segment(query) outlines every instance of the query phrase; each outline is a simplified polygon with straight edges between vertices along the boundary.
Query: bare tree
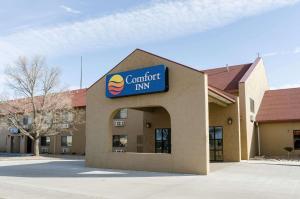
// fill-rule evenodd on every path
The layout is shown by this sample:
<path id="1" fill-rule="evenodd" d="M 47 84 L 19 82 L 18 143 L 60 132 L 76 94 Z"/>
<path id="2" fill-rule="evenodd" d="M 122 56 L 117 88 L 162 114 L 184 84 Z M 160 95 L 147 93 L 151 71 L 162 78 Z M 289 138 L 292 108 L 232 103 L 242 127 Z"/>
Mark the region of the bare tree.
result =
<path id="1" fill-rule="evenodd" d="M 46 66 L 45 63 L 44 58 L 36 56 L 30 63 L 26 57 L 20 57 L 13 66 L 8 66 L 5 72 L 8 79 L 8 85 L 14 93 L 18 95 L 20 99 L 12 100 L 3 99 L 1 102 L 1 113 L 8 127 L 12 127 L 17 129 L 22 134 L 33 140 L 34 146 L 34 155 L 39 156 L 39 141 L 41 136 L 50 136 L 55 135 L 69 131 L 76 131 L 76 125 L 82 122 L 82 115 L 80 111 L 72 106 L 72 95 L 68 91 L 59 90 L 59 81 L 60 73 L 58 68 L 51 68 Z"/>

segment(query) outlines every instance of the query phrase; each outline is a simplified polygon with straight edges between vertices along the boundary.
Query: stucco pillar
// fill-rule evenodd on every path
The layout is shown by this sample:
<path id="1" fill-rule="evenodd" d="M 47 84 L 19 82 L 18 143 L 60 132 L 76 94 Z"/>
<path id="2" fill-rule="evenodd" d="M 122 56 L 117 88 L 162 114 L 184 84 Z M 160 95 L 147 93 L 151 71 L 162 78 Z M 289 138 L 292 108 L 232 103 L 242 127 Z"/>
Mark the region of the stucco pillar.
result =
<path id="1" fill-rule="evenodd" d="M 23 135 L 21 135 L 20 138 L 20 153 L 26 153 L 26 143 L 25 140 L 26 142 L 26 137 Z"/>
<path id="2" fill-rule="evenodd" d="M 241 161 L 241 139 L 240 122 L 240 118 L 239 120 L 240 112 L 239 103 L 239 99 L 237 96 L 236 103 L 233 105 L 232 110 L 235 119 L 234 120 L 233 124 L 234 131 L 231 133 L 233 134 L 232 139 L 232 145 L 231 149 L 232 151 L 232 155 L 230 159 L 227 161 L 234 161 L 238 162 Z"/>
<path id="3" fill-rule="evenodd" d="M 205 172 L 205 170 L 201 172 L 207 174 L 209 173 L 210 169 L 209 165 L 210 161 L 209 146 L 209 108 L 208 91 L 208 79 L 207 74 L 204 74 L 204 84 L 205 96 L 204 101 L 205 101 L 203 105 L 205 110 L 204 114 L 204 118 L 202 122 L 203 122 L 205 126 L 204 129 L 206 131 L 202 132 L 204 133 L 205 141 L 205 145 L 203 150 L 205 151 L 205 160 L 204 160 L 206 164 L 206 173 Z"/>
<path id="4" fill-rule="evenodd" d="M 7 137 L 7 141 L 6 150 L 8 153 L 11 153 L 11 137 L 9 134 Z"/>

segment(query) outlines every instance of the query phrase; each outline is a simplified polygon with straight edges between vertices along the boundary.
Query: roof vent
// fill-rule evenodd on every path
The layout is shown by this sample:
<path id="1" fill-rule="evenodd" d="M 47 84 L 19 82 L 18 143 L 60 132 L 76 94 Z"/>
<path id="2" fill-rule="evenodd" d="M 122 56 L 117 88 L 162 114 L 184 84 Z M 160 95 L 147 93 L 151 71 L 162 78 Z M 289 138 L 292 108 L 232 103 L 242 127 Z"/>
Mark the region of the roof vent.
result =
<path id="1" fill-rule="evenodd" d="M 229 67 L 227 63 L 226 66 L 227 72 L 229 72 Z"/>

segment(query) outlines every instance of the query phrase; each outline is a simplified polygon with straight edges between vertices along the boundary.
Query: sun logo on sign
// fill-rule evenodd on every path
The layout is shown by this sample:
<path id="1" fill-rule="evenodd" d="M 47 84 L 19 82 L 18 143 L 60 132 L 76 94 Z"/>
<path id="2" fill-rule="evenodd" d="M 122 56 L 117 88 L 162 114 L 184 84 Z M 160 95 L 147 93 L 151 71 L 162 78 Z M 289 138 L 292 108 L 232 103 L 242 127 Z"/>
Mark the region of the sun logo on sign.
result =
<path id="1" fill-rule="evenodd" d="M 124 80 L 122 76 L 120 75 L 113 75 L 110 79 L 108 83 L 108 88 L 109 92 L 113 95 L 119 95 L 117 94 L 121 93 L 124 88 Z"/>

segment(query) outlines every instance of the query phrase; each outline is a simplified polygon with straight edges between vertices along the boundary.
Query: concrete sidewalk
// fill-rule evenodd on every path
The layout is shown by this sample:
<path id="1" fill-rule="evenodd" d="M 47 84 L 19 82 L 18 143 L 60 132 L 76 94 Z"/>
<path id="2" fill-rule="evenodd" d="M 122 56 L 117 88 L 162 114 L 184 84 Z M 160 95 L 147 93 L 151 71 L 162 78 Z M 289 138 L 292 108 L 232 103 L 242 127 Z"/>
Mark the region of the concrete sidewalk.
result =
<path id="1" fill-rule="evenodd" d="M 178 199 L 176 198 L 235 199 L 249 199 L 258 198 L 265 199 L 300 198 L 300 167 L 296 166 L 278 165 L 252 161 L 239 163 L 217 163 L 212 165 L 214 171 L 207 176 L 164 173 L 133 171 L 101 169 L 88 168 L 84 167 L 84 160 L 74 159 L 60 159 L 47 158 L 38 160 L 28 160 L 0 161 L 0 198 L 91 198 L 122 198 L 137 199 L 144 198 L 148 199 L 157 198 L 162 199 L 167 198 Z"/>

